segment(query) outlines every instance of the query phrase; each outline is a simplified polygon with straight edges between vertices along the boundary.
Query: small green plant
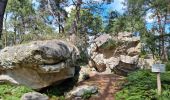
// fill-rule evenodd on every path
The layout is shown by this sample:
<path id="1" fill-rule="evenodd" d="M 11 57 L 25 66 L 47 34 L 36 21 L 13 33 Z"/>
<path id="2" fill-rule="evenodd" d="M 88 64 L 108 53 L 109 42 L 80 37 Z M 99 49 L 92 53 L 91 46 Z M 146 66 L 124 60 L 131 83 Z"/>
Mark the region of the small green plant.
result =
<path id="1" fill-rule="evenodd" d="M 145 58 L 147 55 L 146 51 L 144 51 L 142 50 L 140 54 L 141 59 L 142 58 Z"/>
<path id="2" fill-rule="evenodd" d="M 108 49 L 112 49 L 116 47 L 117 46 L 117 42 L 111 39 L 108 40 L 108 41 L 101 46 L 101 48 Z"/>
<path id="3" fill-rule="evenodd" d="M 88 60 L 88 56 L 85 51 L 81 51 L 80 53 L 80 57 L 77 62 L 79 66 L 80 64 L 80 66 L 83 65 L 87 64 Z"/>
<path id="4" fill-rule="evenodd" d="M 82 97 L 82 98 L 86 100 L 90 98 L 92 94 L 91 92 L 87 91 L 86 91 Z"/>

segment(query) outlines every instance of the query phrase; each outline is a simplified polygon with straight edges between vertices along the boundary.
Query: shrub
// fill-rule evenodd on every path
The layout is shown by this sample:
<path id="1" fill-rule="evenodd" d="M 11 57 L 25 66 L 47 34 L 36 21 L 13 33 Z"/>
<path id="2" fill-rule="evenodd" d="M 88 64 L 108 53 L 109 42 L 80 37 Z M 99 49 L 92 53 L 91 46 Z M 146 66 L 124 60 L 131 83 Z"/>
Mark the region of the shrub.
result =
<path id="1" fill-rule="evenodd" d="M 123 85 L 123 89 L 120 91 L 116 93 L 116 100 L 169 100 L 170 96 L 170 73 L 168 72 L 161 74 L 162 88 L 162 95 L 160 96 L 157 95 L 157 91 L 156 74 L 151 72 L 147 70 L 141 70 L 129 74 L 127 78 L 128 82 Z"/>

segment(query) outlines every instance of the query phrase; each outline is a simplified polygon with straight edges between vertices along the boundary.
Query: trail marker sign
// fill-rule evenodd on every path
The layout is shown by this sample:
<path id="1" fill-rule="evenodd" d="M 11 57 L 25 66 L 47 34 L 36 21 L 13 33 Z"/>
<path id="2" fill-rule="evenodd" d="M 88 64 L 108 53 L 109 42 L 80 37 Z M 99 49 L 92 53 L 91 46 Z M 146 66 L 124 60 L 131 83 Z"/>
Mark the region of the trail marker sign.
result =
<path id="1" fill-rule="evenodd" d="M 152 72 L 162 72 L 160 73 L 165 72 L 165 64 L 153 64 L 152 67 Z"/>
<path id="2" fill-rule="evenodd" d="M 165 72 L 165 64 L 153 64 L 152 67 L 152 72 L 158 73 L 157 74 L 157 85 L 158 95 L 161 95 L 161 84 L 160 73 Z"/>

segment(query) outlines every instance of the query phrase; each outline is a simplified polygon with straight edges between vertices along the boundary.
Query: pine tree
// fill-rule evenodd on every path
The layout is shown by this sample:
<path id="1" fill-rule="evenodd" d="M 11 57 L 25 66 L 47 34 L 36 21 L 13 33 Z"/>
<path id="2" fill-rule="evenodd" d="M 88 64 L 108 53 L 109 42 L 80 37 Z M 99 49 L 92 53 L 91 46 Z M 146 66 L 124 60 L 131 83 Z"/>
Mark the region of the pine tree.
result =
<path id="1" fill-rule="evenodd" d="M 3 25 L 3 20 L 6 7 L 8 0 L 0 0 L 0 39 L 2 35 Z"/>

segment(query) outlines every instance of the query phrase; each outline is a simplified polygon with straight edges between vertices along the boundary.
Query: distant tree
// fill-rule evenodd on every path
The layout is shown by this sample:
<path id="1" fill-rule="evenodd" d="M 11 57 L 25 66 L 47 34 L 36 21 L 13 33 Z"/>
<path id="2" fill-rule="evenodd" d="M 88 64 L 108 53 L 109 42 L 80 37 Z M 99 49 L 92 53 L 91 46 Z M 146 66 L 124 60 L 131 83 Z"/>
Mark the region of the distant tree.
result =
<path id="1" fill-rule="evenodd" d="M 74 21 L 72 23 L 72 27 L 73 25 L 72 29 L 72 33 L 78 33 L 78 26 L 80 22 L 78 21 L 82 21 L 80 19 L 81 14 L 80 16 L 81 11 L 80 13 L 80 11 L 84 9 L 88 10 L 89 12 L 93 12 L 93 14 L 100 13 L 101 13 L 101 8 L 103 7 L 100 7 L 104 4 L 109 4 L 115 0 L 102 0 L 102 3 L 101 1 L 87 0 L 88 1 L 84 0 L 72 0 L 73 4 L 75 8 L 74 12 L 75 10 Z"/>
<path id="2" fill-rule="evenodd" d="M 18 43 L 22 43 L 24 40 L 23 35 L 30 31 L 30 28 L 33 28 L 33 23 L 31 24 L 33 16 L 35 15 L 35 13 L 32 7 L 31 0 L 9 0 L 8 3 L 6 11 L 6 14 L 11 14 L 11 16 L 8 16 L 9 20 L 8 21 L 9 29 L 13 29 L 14 30 L 13 43 L 13 45 L 14 43 L 15 45 L 18 40 Z"/>
<path id="3" fill-rule="evenodd" d="M 8 31 L 5 31 L 3 32 L 4 34 L 3 38 L 4 46 L 11 45 L 19 44 L 25 42 L 33 40 L 41 39 L 45 34 L 47 36 L 55 32 L 53 30 L 51 26 L 46 24 L 48 23 L 45 20 L 45 15 L 43 16 L 41 16 L 42 13 L 37 12 L 39 11 L 35 11 L 38 9 L 35 9 L 32 3 L 32 0 L 8 0 L 8 3 L 5 14 L 7 16 L 8 20 L 4 20 L 5 25 L 4 29 Z"/>
<path id="4" fill-rule="evenodd" d="M 81 35 L 86 34 L 91 35 L 95 35 L 103 30 L 102 21 L 101 17 L 93 15 L 90 11 L 86 9 L 81 9 L 83 10 L 80 10 L 79 20 L 81 20 L 76 24 L 78 24 L 77 27 L 78 31 L 77 29 L 78 34 L 76 35 Z M 66 27 L 65 27 L 67 31 L 73 32 L 71 31 L 73 30 L 69 30 L 72 29 L 73 26 L 72 23 L 74 21 L 75 13 L 76 15 L 75 10 L 72 10 L 72 11 L 69 18 L 67 20 Z"/>
<path id="5" fill-rule="evenodd" d="M 132 16 L 134 16 L 133 20 L 134 19 L 139 18 L 141 19 L 145 17 L 148 12 L 152 12 L 152 18 L 156 18 L 156 19 L 153 23 L 152 34 L 156 34 L 153 36 L 155 36 L 154 40 L 153 40 L 157 49 L 159 57 L 163 60 L 167 59 L 166 58 L 165 47 L 165 43 L 167 35 L 166 31 L 165 31 L 167 23 L 167 19 L 169 15 L 170 11 L 169 7 L 170 3 L 169 0 L 126 0 L 127 2 L 127 13 Z M 143 29 L 144 34 L 149 34 L 151 32 L 145 31 L 146 29 L 142 27 L 141 27 L 141 29 Z M 142 32 L 141 34 L 143 34 Z M 144 36 L 146 35 L 142 35 Z M 149 41 L 148 43 L 150 43 Z"/>
<path id="6" fill-rule="evenodd" d="M 145 25 L 142 18 L 137 15 L 132 15 L 134 16 L 127 14 L 120 15 L 122 14 L 120 14 L 116 11 L 111 11 L 108 17 L 106 17 L 108 21 L 106 22 L 108 23 L 105 27 L 105 32 L 108 33 L 113 34 L 111 35 L 116 35 L 120 32 L 125 32 L 123 31 L 132 32 L 137 32 L 141 31 L 141 29 L 145 28 Z"/>
<path id="7" fill-rule="evenodd" d="M 2 35 L 3 25 L 3 20 L 6 7 L 8 0 L 0 0 L 0 39 Z"/>
<path id="8" fill-rule="evenodd" d="M 64 32 L 64 27 L 65 21 L 67 17 L 67 13 L 65 9 L 64 8 L 64 7 L 68 6 L 68 1 L 66 0 L 39 0 L 40 6 L 38 10 L 40 11 L 41 15 L 42 16 L 43 16 L 47 24 L 56 26 L 57 28 L 58 26 L 58 32 L 60 33 L 64 33 L 65 31 Z M 50 16 L 53 18 L 50 20 L 49 21 L 47 17 L 49 17 Z"/>
<path id="9" fill-rule="evenodd" d="M 108 33 L 116 33 L 116 34 L 120 31 L 124 31 L 120 29 L 119 30 L 119 25 L 122 26 L 120 25 L 121 23 L 118 23 L 121 21 L 119 20 L 121 16 L 120 15 L 117 11 L 111 11 L 109 14 L 108 18 L 107 16 L 108 23 L 106 27 L 105 28 L 105 32 Z M 122 23 L 122 24 L 123 24 L 124 23 Z"/>

